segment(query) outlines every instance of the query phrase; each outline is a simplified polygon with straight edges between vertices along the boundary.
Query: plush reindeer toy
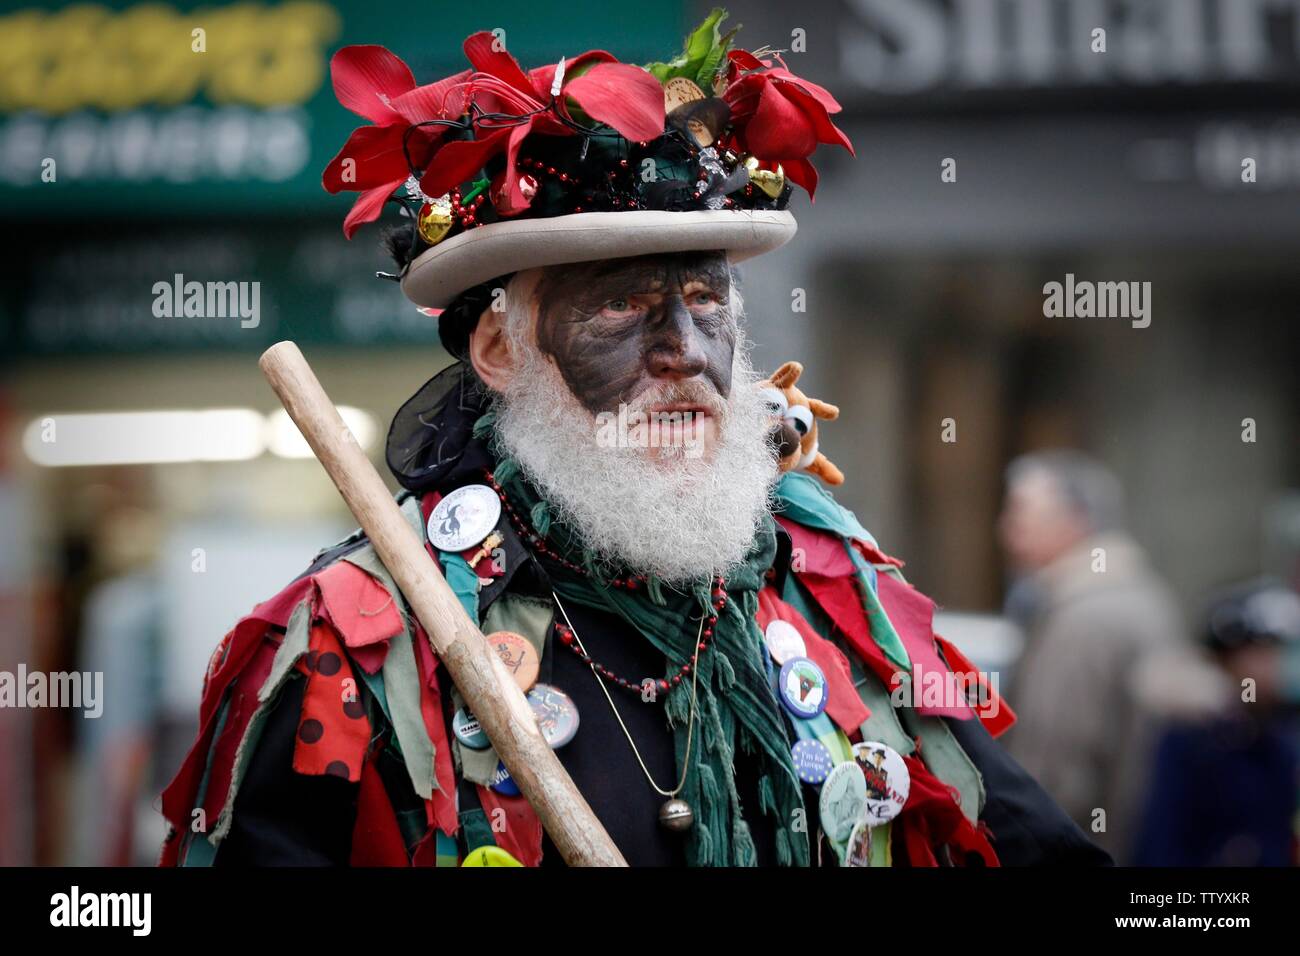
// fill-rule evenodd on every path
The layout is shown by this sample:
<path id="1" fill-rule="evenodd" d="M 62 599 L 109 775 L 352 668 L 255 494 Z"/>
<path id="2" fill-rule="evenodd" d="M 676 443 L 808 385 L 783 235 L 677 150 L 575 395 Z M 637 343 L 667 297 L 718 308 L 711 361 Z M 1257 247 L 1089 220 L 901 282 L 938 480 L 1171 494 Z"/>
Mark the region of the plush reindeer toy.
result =
<path id="1" fill-rule="evenodd" d="M 830 485 L 841 485 L 845 476 L 818 448 L 818 420 L 834 420 L 840 414 L 837 406 L 806 396 L 795 384 L 804 370 L 799 362 L 790 361 L 785 363 L 765 381 L 759 383 L 773 416 L 774 445 L 777 451 L 780 471 L 804 470 Z"/>

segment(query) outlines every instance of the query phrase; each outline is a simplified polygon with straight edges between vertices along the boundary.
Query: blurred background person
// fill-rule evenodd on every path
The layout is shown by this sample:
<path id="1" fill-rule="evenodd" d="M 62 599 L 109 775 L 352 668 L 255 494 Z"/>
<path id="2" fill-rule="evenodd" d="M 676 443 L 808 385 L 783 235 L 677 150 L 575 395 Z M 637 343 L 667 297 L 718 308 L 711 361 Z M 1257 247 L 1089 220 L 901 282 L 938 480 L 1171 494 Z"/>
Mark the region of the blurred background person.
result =
<path id="1" fill-rule="evenodd" d="M 1135 804 L 1142 790 L 1150 737 L 1149 720 L 1134 688 L 1134 671 L 1148 655 L 1176 645 L 1184 639 L 1180 617 L 1171 595 L 1137 543 L 1123 530 L 1123 495 L 1119 481 L 1105 467 L 1078 451 L 1061 450 L 1033 453 L 1015 459 L 1007 469 L 1005 504 L 997 526 L 1013 577 L 1006 612 L 1024 626 L 1028 641 L 1009 697 L 1022 719 L 1006 739 L 1009 749 L 1078 822 L 1120 863 L 1127 862 Z"/>
<path id="2" fill-rule="evenodd" d="M 1139 823 L 1133 863 L 1154 866 L 1285 866 L 1297 864 L 1297 812 L 1300 808 L 1300 727 L 1293 701 L 1287 701 L 1284 684 L 1285 656 L 1300 644 L 1300 599 L 1294 591 L 1271 581 L 1255 581 L 1235 587 L 1212 603 L 1205 626 L 1203 651 L 1183 661 L 1152 660 L 1141 682 L 1147 702 L 1172 716 L 1154 751 L 1151 781 Z"/>

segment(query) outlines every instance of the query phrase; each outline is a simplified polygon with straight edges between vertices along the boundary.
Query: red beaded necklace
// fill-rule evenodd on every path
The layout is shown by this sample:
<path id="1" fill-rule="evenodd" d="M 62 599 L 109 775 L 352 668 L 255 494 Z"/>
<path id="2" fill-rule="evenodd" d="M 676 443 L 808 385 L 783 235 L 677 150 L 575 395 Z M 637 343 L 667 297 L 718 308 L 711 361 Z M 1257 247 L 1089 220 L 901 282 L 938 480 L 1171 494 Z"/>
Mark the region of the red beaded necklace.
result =
<path id="1" fill-rule="evenodd" d="M 660 693 L 667 693 L 681 684 L 684 677 L 691 675 L 692 665 L 689 661 L 680 666 L 674 675 L 658 679 L 647 677 L 640 681 L 631 681 L 619 675 L 587 654 L 579 644 L 571 627 L 557 619 L 555 627 L 560 642 L 597 673 L 615 685 L 636 694 L 644 695 L 648 685 Z M 518 512 L 490 470 L 484 474 L 488 483 L 498 495 L 514 530 L 538 553 L 577 574 L 590 577 L 586 568 L 566 558 L 549 545 L 544 537 L 531 527 Z M 719 614 L 727 599 L 724 579 L 717 575 L 711 585 L 711 609 L 704 621 L 693 659 L 708 648 Z M 642 575 L 629 575 L 624 577 L 611 579 L 610 583 L 613 587 L 634 590 L 647 579 Z"/>

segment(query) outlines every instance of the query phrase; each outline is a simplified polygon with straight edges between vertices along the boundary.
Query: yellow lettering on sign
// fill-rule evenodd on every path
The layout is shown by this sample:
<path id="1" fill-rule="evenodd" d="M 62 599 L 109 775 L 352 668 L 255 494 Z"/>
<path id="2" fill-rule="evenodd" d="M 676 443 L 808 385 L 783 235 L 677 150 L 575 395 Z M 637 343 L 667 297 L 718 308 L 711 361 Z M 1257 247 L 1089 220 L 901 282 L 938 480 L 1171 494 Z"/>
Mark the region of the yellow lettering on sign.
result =
<path id="1" fill-rule="evenodd" d="M 175 106 L 203 95 L 216 104 L 244 104 L 262 108 L 300 104 L 313 97 L 325 80 L 327 47 L 340 33 L 340 18 L 332 6 L 311 0 L 299 0 L 274 6 L 248 3 L 183 12 L 165 4 L 141 3 L 120 11 L 93 4 L 77 4 L 51 14 L 31 9 L 0 16 L 0 110 L 11 112 L 28 109 L 57 114 L 89 108 L 118 112 L 146 105 Z M 194 52 L 195 30 L 202 31 L 204 52 Z"/>

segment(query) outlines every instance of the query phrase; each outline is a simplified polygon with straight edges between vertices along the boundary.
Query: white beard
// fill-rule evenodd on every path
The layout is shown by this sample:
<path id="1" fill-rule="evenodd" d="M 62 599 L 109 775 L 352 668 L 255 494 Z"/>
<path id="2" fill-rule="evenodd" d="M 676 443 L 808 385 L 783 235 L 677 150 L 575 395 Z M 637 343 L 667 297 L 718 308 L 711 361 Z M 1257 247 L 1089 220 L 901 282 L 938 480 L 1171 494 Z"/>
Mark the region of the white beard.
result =
<path id="1" fill-rule="evenodd" d="M 550 504 L 553 516 L 577 531 L 606 566 L 655 576 L 670 584 L 721 576 L 746 556 L 769 507 L 777 467 L 769 439 L 770 418 L 762 403 L 745 342 L 738 330 L 729 399 L 712 394 L 716 439 L 711 454 L 702 457 L 681 446 L 647 450 L 599 440 L 599 421 L 572 393 L 555 364 L 533 344 L 514 341 L 521 365 L 497 400 L 497 434 L 503 446 Z M 671 384 L 629 402 L 632 412 L 672 398 Z"/>

